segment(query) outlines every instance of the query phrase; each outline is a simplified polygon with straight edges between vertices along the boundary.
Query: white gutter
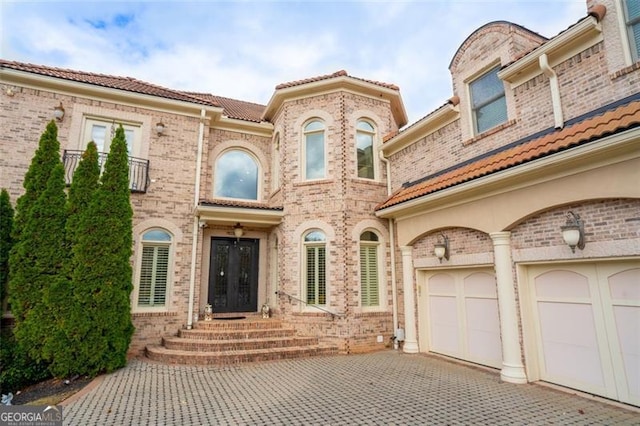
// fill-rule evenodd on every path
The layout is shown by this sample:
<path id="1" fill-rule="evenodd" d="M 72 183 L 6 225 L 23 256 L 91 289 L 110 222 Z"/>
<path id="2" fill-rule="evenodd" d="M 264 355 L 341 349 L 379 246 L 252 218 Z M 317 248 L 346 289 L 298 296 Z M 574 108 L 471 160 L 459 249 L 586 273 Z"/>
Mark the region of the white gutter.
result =
<path id="1" fill-rule="evenodd" d="M 199 217 L 194 215 L 193 217 L 192 246 L 192 251 L 190 275 L 189 289 L 188 310 L 187 329 L 191 329 L 193 324 L 194 299 L 197 253 L 199 226 Z M 201 109 L 198 137 L 198 142 L 196 164 L 196 173 L 194 187 L 194 212 L 197 207 L 199 202 L 200 182 L 202 156 L 206 110 Z"/>
<path id="2" fill-rule="evenodd" d="M 539 58 L 539 64 L 541 69 L 545 76 L 549 78 L 552 102 L 555 128 L 560 129 L 564 127 L 564 121 L 558 80 L 557 75 L 548 62 L 548 57 L 546 53 L 543 53 Z"/>
<path id="3" fill-rule="evenodd" d="M 398 329 L 397 289 L 396 278 L 395 255 L 395 243 L 394 222 L 393 218 L 388 218 L 390 245 L 390 252 L 391 260 L 390 264 L 391 270 L 392 294 L 392 304 L 393 328 L 394 336 L 395 337 Z M 390 167 L 390 161 L 384 157 L 384 153 L 380 149 L 379 154 L 380 160 L 384 162 L 386 166 L 387 194 L 389 196 L 392 194 Z M 399 349 L 399 344 L 398 339 L 394 338 L 394 349 Z"/>

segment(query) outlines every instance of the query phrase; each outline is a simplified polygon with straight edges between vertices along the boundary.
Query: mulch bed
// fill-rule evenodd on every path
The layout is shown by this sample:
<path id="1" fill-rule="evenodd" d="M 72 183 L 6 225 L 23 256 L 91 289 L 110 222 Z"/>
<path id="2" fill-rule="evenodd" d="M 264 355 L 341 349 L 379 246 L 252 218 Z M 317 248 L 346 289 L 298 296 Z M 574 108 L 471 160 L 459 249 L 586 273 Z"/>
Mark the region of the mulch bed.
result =
<path id="1" fill-rule="evenodd" d="M 57 379 L 50 379 L 27 387 L 15 393 L 11 403 L 14 405 L 55 405 L 70 397 L 90 383 L 94 379 L 86 377 L 78 377 L 73 380 Z"/>

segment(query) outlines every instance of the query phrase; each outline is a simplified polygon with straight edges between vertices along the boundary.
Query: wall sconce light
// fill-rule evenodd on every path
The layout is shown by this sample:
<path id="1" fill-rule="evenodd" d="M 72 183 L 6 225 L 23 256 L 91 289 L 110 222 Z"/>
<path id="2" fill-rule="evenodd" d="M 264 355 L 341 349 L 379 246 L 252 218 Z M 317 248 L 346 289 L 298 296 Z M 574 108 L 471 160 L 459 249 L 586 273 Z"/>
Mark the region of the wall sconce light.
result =
<path id="1" fill-rule="evenodd" d="M 574 254 L 575 252 L 575 248 L 577 247 L 581 250 L 583 250 L 585 246 L 584 235 L 584 224 L 579 215 L 578 215 L 571 211 L 567 212 L 567 219 L 565 225 L 561 227 L 562 235 L 565 242 L 571 249 Z"/>
<path id="2" fill-rule="evenodd" d="M 441 233 L 436 244 L 434 246 L 434 253 L 439 260 L 441 264 L 443 259 L 449 260 L 449 240 L 445 235 Z"/>
<path id="3" fill-rule="evenodd" d="M 235 236 L 238 240 L 242 237 L 244 233 L 243 228 L 239 222 L 234 226 L 233 231 Z"/>
<path id="4" fill-rule="evenodd" d="M 165 125 L 161 122 L 158 122 L 156 125 L 155 130 L 158 136 L 160 136 L 164 133 L 165 129 Z"/>
<path id="5" fill-rule="evenodd" d="M 57 120 L 61 122 L 65 114 L 65 111 L 61 102 L 60 103 L 58 106 L 54 107 L 53 117 Z"/>

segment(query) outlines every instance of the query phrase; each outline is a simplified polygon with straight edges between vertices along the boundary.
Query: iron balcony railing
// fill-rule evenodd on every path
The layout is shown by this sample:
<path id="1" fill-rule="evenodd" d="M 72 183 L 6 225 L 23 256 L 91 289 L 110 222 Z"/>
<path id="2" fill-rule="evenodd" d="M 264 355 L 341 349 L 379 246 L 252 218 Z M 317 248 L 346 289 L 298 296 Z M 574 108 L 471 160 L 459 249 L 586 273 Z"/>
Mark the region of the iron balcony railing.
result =
<path id="1" fill-rule="evenodd" d="M 149 160 L 132 157 L 129 157 L 129 183 L 131 191 L 137 193 L 146 193 L 150 182 L 149 173 Z M 65 150 L 63 156 L 63 162 L 65 170 L 65 180 L 67 185 L 70 185 L 75 171 L 82 157 L 83 151 L 69 150 Z M 102 170 L 107 157 L 108 153 L 99 153 L 99 165 Z"/>

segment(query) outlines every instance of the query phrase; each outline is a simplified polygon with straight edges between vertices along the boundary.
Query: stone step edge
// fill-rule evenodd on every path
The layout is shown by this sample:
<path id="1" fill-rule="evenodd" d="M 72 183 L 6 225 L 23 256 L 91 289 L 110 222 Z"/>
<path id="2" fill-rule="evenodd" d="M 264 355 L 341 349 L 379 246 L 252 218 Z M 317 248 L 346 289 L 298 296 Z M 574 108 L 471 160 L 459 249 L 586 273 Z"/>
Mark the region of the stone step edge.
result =
<path id="1" fill-rule="evenodd" d="M 262 338 L 244 339 L 211 340 L 199 339 L 195 339 L 177 336 L 168 336 L 163 338 L 163 342 L 172 342 L 203 345 L 204 344 L 209 344 L 213 346 L 218 345 L 225 344 L 261 343 L 274 342 L 285 340 L 298 341 L 307 341 L 311 340 L 318 341 L 318 337 L 293 336 L 271 337 Z"/>
<path id="2" fill-rule="evenodd" d="M 213 351 L 211 352 L 200 352 L 180 350 L 171 350 L 159 345 L 149 345 L 146 349 L 147 355 L 152 354 L 162 356 L 180 356 L 198 358 L 217 358 L 232 357 L 240 355 L 259 355 L 283 353 L 309 352 L 324 351 L 333 351 L 338 352 L 338 347 L 331 345 L 323 345 L 319 344 L 317 345 L 288 347 L 273 349 L 275 348 L 263 349 L 241 350 Z"/>

